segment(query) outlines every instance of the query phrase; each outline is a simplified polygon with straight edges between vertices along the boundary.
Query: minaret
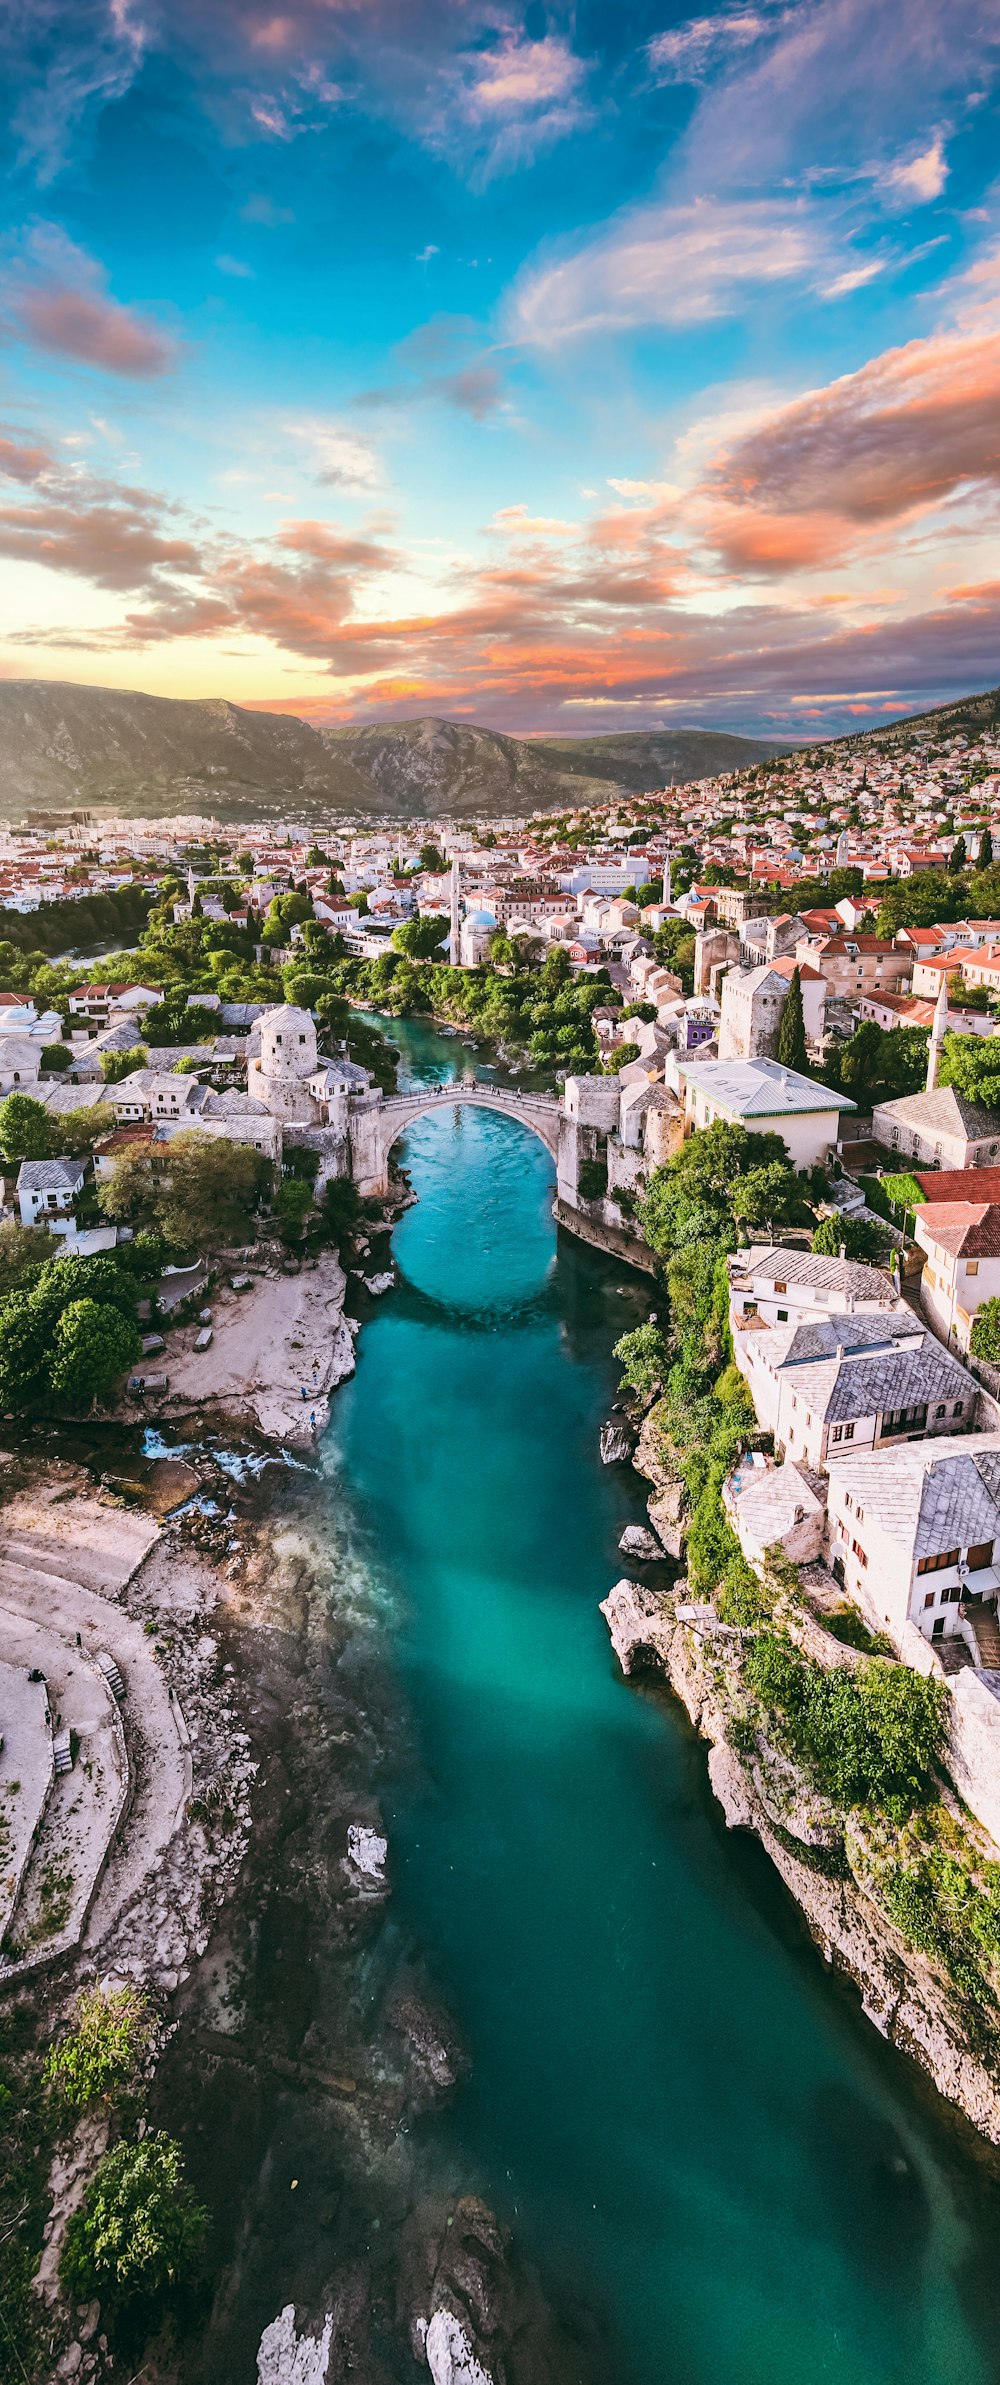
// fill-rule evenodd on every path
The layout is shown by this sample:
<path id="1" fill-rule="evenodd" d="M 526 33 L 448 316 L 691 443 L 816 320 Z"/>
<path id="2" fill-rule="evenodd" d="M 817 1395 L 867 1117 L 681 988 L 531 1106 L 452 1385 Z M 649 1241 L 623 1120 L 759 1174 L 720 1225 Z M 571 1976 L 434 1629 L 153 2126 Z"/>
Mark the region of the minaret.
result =
<path id="1" fill-rule="evenodd" d="M 943 1042 L 948 1023 L 948 990 L 946 974 L 942 972 L 935 1008 L 929 1043 L 926 1092 L 931 1093 L 937 1088 L 939 1067 Z"/>
<path id="2" fill-rule="evenodd" d="M 188 892 L 189 902 L 193 909 L 196 891 L 196 883 L 193 866 L 189 864 L 188 877 Z"/>
<path id="3" fill-rule="evenodd" d="M 451 896 L 450 919 L 449 956 L 451 966 L 457 968 L 460 964 L 459 884 L 459 862 L 457 853 L 453 855 L 451 867 Z"/>
<path id="4" fill-rule="evenodd" d="M 663 905 L 668 907 L 671 903 L 671 858 L 670 849 L 668 844 L 665 857 L 663 875 Z"/>

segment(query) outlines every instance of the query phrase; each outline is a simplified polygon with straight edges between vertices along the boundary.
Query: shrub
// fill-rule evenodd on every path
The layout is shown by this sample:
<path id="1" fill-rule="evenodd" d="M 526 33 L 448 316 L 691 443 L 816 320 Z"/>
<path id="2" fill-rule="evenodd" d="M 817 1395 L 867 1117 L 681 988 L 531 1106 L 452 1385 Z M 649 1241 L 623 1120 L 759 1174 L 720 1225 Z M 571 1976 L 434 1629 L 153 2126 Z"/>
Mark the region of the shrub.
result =
<path id="1" fill-rule="evenodd" d="M 40 1059 L 41 1072 L 63 1072 L 71 1067 L 73 1054 L 65 1044 L 57 1043 L 43 1047 Z"/>
<path id="2" fill-rule="evenodd" d="M 51 2046 L 44 2067 L 44 2080 L 72 2111 L 81 2111 L 99 2100 L 108 2100 L 134 2082 L 152 2037 L 151 2019 L 145 1997 L 130 1984 L 111 1989 L 97 1987 L 84 1991 L 77 2003 L 74 2024 L 65 2036 Z"/>
<path id="3" fill-rule="evenodd" d="M 848 1260 L 875 1263 L 884 1251 L 886 1238 L 870 1220 L 845 1216 L 824 1218 L 816 1228 L 812 1238 L 812 1251 L 825 1255 L 838 1256 L 842 1247 Z"/>
<path id="4" fill-rule="evenodd" d="M 163 2132 L 147 2135 L 139 2144 L 120 2142 L 102 2157 L 89 2181 L 81 2205 L 68 2222 L 60 2264 L 61 2284 L 74 2299 L 83 2303 L 97 2296 L 119 2307 L 138 2298 L 158 2297 L 189 2271 L 207 2226 L 207 2213 L 196 2201 L 186 2177 L 181 2147 Z"/>
<path id="5" fill-rule="evenodd" d="M 942 1683 L 921 1677 L 902 1665 L 871 1658 L 854 1672 L 840 1667 L 827 1671 L 800 1653 L 785 1633 L 763 1632 L 748 1654 L 745 1669 L 748 1686 L 780 1721 L 789 1752 L 809 1768 L 822 1791 L 845 1807 L 873 1805 L 898 1818 L 926 1799 L 942 1742 L 947 1692 Z"/>
<path id="6" fill-rule="evenodd" d="M 983 1302 L 973 1322 L 970 1344 L 972 1355 L 992 1365 L 1000 1364 L 1000 1298 L 993 1297 Z"/>
<path id="7" fill-rule="evenodd" d="M 669 1361 L 664 1338 L 655 1325 L 648 1323 L 621 1338 L 614 1346 L 613 1354 L 622 1367 L 622 1386 L 633 1391 L 642 1398 L 651 1398 L 666 1374 Z"/>

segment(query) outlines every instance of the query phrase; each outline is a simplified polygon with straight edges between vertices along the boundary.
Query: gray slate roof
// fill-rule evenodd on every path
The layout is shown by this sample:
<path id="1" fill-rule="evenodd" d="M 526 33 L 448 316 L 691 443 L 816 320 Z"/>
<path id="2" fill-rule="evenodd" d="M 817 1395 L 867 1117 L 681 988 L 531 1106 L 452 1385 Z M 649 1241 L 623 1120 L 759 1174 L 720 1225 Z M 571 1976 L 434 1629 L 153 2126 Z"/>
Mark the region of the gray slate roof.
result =
<path id="1" fill-rule="evenodd" d="M 909 1127 L 941 1135 L 959 1135 L 968 1140 L 1000 1139 L 1000 1114 L 971 1101 L 952 1087 L 941 1087 L 930 1093 L 923 1093 L 877 1105 L 878 1113 Z"/>
<path id="2" fill-rule="evenodd" d="M 891 1278 L 883 1269 L 792 1247 L 778 1247 L 737 1251 L 733 1259 L 740 1272 L 749 1276 L 815 1287 L 824 1291 L 836 1291 L 858 1298 L 883 1300 L 888 1307 L 893 1306 L 897 1296 Z"/>
<path id="3" fill-rule="evenodd" d="M 838 1458 L 836 1470 L 836 1490 L 847 1489 L 869 1519 L 916 1559 L 1000 1537 L 1000 1438 L 993 1434 L 956 1441 L 938 1438 L 904 1444 L 893 1449 Z"/>
<path id="4" fill-rule="evenodd" d="M 84 1175 L 83 1163 L 66 1158 L 55 1158 L 46 1160 L 22 1161 L 17 1178 L 17 1189 L 33 1191 L 74 1191 Z"/>

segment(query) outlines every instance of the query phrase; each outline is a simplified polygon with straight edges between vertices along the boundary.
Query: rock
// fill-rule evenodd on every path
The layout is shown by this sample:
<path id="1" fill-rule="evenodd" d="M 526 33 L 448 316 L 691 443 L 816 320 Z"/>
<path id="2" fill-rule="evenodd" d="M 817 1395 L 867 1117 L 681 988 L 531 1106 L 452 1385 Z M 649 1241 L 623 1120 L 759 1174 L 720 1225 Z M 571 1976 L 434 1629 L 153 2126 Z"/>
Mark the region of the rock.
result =
<path id="1" fill-rule="evenodd" d="M 99 2323 L 101 2306 L 98 2300 L 94 2300 L 83 2308 L 78 2317 L 78 2335 L 81 2343 L 85 2344 L 89 2342 L 95 2333 Z"/>
<path id="2" fill-rule="evenodd" d="M 353 1823 L 348 1829 L 348 1856 L 351 1863 L 367 1878 L 371 1879 L 380 1885 L 384 1884 L 388 1842 L 372 1828 Z"/>
<path id="3" fill-rule="evenodd" d="M 73 2342 L 67 2348 L 60 2358 L 55 2371 L 56 2378 L 69 2380 L 76 2376 L 81 2366 L 83 2358 L 82 2345 L 78 2342 Z"/>
<path id="4" fill-rule="evenodd" d="M 631 1458 L 634 1446 L 634 1435 L 625 1417 L 613 1416 L 601 1427 L 600 1440 L 600 1456 L 604 1464 L 628 1462 Z"/>
<path id="5" fill-rule="evenodd" d="M 363 1278 L 368 1293 L 378 1296 L 382 1295 L 395 1285 L 395 1277 L 392 1270 L 387 1270 L 372 1276 Z"/>
<path id="6" fill-rule="evenodd" d="M 669 1598 L 624 1577 L 614 1587 L 599 1608 L 608 1623 L 614 1649 L 626 1678 L 639 1666 L 652 1664 L 668 1672 L 670 1645 L 675 1626 L 674 1608 Z"/>
<path id="7" fill-rule="evenodd" d="M 659 1542 L 654 1533 L 642 1526 L 632 1524 L 626 1527 L 619 1542 L 619 1552 L 641 1561 L 650 1562 L 660 1559 L 663 1553 Z"/>
<path id="8" fill-rule="evenodd" d="M 669 1482 L 666 1486 L 650 1496 L 646 1506 L 650 1522 L 667 1554 L 679 1561 L 683 1557 L 684 1539 L 683 1511 L 684 1503 L 684 1486 L 679 1482 Z"/>
<path id="9" fill-rule="evenodd" d="M 258 2385 L 326 2385 L 333 2334 L 333 2314 L 327 2315 L 318 2336 L 304 2332 L 300 2335 L 296 2327 L 294 2304 L 288 2304 L 263 2332 L 257 2356 Z"/>
<path id="10" fill-rule="evenodd" d="M 498 2373 L 485 2368 L 475 2354 L 472 2338 L 455 2315 L 448 2309 L 436 2309 L 430 2319 L 425 2342 L 425 2358 L 434 2385 L 498 2385 Z"/>

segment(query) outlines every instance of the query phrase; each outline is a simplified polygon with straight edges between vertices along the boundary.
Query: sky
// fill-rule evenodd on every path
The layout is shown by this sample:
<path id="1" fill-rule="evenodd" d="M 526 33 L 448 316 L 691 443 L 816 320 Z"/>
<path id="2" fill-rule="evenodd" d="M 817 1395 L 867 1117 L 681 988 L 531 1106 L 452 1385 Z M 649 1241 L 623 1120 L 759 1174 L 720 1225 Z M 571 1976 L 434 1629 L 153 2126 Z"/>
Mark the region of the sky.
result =
<path id="1" fill-rule="evenodd" d="M 809 737 L 890 718 L 1000 681 L 1000 13 L 994 0 L 725 0 L 697 15 L 660 0 L 32 0 L 9 0 L 0 22 L 6 148 L 0 274 L 0 671 L 280 708 L 330 723 L 442 714 L 524 734 L 591 735 L 629 728 L 708 726 Z"/>

